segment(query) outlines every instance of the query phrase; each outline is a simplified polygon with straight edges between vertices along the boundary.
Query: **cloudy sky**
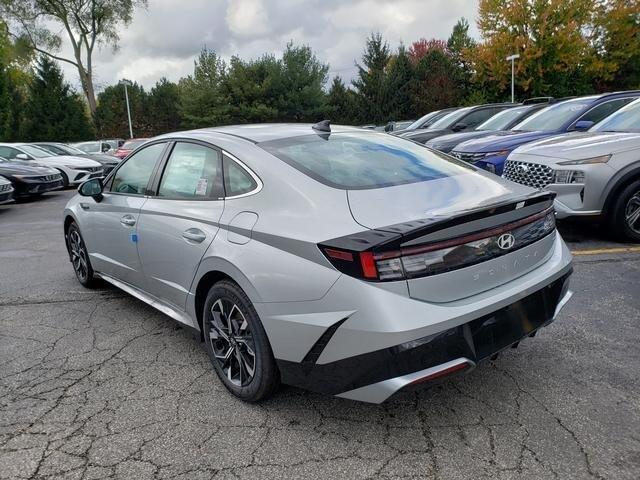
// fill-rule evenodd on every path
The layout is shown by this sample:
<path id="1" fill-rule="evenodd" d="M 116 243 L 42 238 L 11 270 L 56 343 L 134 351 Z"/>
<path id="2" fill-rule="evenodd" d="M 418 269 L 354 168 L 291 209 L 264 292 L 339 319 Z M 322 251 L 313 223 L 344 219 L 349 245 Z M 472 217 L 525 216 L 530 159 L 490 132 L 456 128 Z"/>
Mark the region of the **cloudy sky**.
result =
<path id="1" fill-rule="evenodd" d="M 419 37 L 447 39 L 456 20 L 464 16 L 470 21 L 472 37 L 478 34 L 474 23 L 478 0 L 149 0 L 147 10 L 137 10 L 130 26 L 121 30 L 120 48 L 115 53 L 107 48 L 97 53 L 95 61 L 96 86 L 100 89 L 122 78 L 134 80 L 149 88 L 162 76 L 174 81 L 192 71 L 194 59 L 204 45 L 226 58 L 236 55 L 246 58 L 254 58 L 267 52 L 279 54 L 288 41 L 310 45 L 321 60 L 330 64 L 330 78 L 338 74 L 349 81 L 355 73 L 354 62 L 360 59 L 366 37 L 373 31 L 379 31 L 394 48 L 401 41 L 408 45 Z M 72 67 L 64 66 L 67 79 L 78 86 L 78 78 Z"/>

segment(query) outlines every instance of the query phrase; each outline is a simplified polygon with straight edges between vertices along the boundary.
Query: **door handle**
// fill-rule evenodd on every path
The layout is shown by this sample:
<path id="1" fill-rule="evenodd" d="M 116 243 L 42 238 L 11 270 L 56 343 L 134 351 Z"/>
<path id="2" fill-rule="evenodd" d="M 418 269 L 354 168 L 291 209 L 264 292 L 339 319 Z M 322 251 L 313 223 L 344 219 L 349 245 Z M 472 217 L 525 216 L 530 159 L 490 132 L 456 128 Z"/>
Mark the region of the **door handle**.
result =
<path id="1" fill-rule="evenodd" d="M 129 214 L 125 215 L 121 218 L 120 223 L 126 226 L 133 226 L 137 223 L 136 222 L 135 218 L 131 215 L 127 215 Z"/>
<path id="2" fill-rule="evenodd" d="M 203 242 L 206 238 L 206 234 L 202 231 L 196 228 L 190 228 L 182 233 L 182 237 L 187 240 L 192 242 L 199 243 Z"/>

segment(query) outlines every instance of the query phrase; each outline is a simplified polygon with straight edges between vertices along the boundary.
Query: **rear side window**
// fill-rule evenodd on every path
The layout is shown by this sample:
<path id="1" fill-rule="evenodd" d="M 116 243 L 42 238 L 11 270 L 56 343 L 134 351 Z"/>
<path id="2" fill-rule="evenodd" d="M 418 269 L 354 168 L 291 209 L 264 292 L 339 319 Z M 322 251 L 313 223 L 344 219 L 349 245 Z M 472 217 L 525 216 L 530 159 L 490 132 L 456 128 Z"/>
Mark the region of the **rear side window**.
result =
<path id="1" fill-rule="evenodd" d="M 176 199 L 217 199 L 223 197 L 222 182 L 222 164 L 221 155 L 219 151 L 198 144 L 178 142 L 173 149 L 164 170 L 158 191 L 158 196 Z"/>
<path id="2" fill-rule="evenodd" d="M 258 145 L 273 155 L 318 181 L 333 187 L 343 189 L 369 189 L 432 180 L 471 172 L 474 168 L 466 164 L 440 155 L 408 140 L 390 135 L 364 132 L 356 133 L 337 133 L 326 135 L 309 135 L 263 142 Z"/>
<path id="3" fill-rule="evenodd" d="M 224 162 L 225 166 L 225 187 L 226 197 L 233 197 L 245 194 L 255 190 L 258 186 L 253 177 L 243 168 L 237 163 L 231 159 L 225 156 Z"/>

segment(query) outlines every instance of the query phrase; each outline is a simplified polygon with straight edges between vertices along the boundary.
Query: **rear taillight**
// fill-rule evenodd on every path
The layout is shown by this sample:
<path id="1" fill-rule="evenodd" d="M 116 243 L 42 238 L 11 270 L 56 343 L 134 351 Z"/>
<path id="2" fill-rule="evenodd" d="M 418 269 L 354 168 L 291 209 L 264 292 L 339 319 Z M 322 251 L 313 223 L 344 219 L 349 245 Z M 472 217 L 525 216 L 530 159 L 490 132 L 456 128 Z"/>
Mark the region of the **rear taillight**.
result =
<path id="1" fill-rule="evenodd" d="M 319 245 L 322 251 L 336 268 L 346 274 L 371 281 L 392 281 L 434 275 L 480 263 L 509 253 L 539 240 L 555 230 L 555 213 L 552 208 L 526 218 L 493 228 L 446 240 L 418 245 L 386 250 L 385 244 L 362 251 L 356 251 Z"/>

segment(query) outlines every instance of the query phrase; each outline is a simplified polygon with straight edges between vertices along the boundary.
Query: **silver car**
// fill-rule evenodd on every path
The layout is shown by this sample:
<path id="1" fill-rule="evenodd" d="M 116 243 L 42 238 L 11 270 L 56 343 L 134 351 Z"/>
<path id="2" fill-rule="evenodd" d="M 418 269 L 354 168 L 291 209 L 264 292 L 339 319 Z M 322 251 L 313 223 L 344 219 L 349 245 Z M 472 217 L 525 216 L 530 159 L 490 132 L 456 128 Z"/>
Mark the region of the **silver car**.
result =
<path id="1" fill-rule="evenodd" d="M 218 377 L 232 393 L 247 401 L 258 401 L 270 395 L 280 382 L 345 398 L 380 403 L 401 389 L 473 368 L 478 362 L 520 342 L 554 320 L 571 295 L 568 284 L 573 259 L 555 227 L 552 195 L 512 183 L 398 137 L 351 127 L 331 127 L 326 121 L 318 124 L 248 125 L 183 132 L 154 138 L 136 150 L 105 179 L 85 182 L 64 210 L 64 231 L 69 255 L 79 282 L 90 288 L 99 277 L 162 311 L 193 331 L 203 340 Z"/>
<path id="2" fill-rule="evenodd" d="M 535 142 L 519 147 L 510 154 L 506 162 L 503 177 L 525 185 L 556 193 L 555 206 L 558 218 L 579 218 L 604 220 L 612 231 L 620 237 L 640 242 L 640 100 L 635 100 L 591 128 L 588 132 L 567 134 Z"/>

